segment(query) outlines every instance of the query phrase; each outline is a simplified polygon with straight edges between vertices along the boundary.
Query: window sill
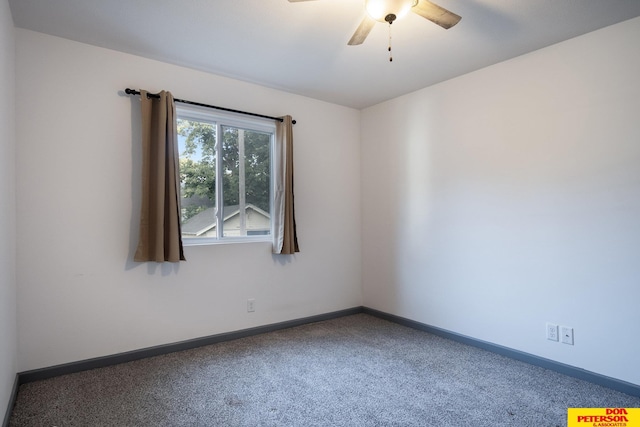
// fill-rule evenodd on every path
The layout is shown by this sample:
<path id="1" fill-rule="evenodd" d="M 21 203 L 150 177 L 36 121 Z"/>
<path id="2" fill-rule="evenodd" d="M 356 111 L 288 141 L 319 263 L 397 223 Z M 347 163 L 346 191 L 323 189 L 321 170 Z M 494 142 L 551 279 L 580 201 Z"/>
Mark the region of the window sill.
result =
<path id="1" fill-rule="evenodd" d="M 272 240 L 271 236 L 267 236 L 267 238 L 261 237 L 253 237 L 233 238 L 231 237 L 222 239 L 208 238 L 187 238 L 183 237 L 182 241 L 184 247 L 193 246 L 203 246 L 214 245 L 254 243 L 267 243 L 271 244 Z"/>

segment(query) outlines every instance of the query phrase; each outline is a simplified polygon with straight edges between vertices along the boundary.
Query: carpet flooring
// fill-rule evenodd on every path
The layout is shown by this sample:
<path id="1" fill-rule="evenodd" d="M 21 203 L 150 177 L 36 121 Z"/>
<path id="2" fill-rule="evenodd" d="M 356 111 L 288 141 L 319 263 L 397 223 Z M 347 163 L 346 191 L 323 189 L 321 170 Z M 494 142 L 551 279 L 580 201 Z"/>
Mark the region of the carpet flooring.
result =
<path id="1" fill-rule="evenodd" d="M 640 407 L 640 398 L 629 395 L 364 314 L 358 314 L 222 343 L 20 385 L 10 423 L 10 427 L 29 426 L 359 426 L 516 426 L 549 427 L 566 426 L 568 407 Z"/>

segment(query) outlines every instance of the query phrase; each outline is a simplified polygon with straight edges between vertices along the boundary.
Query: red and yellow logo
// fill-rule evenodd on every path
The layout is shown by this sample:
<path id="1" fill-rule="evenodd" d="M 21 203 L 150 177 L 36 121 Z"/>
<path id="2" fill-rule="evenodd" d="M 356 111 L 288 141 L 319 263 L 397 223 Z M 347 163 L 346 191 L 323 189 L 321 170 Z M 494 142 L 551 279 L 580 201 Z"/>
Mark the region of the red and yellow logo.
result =
<path id="1" fill-rule="evenodd" d="M 568 408 L 568 427 L 640 427 L 640 408 Z"/>

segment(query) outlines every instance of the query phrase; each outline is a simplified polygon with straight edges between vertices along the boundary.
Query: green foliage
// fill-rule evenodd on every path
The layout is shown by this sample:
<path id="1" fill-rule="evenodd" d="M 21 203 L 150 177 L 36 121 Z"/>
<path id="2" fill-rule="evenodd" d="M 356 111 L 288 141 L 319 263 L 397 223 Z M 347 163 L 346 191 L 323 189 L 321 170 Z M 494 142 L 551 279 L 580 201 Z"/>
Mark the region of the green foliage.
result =
<path id="1" fill-rule="evenodd" d="M 270 140 L 270 135 L 264 133 L 252 132 L 245 132 L 245 186 L 246 202 L 253 204 L 268 212 L 270 207 L 270 176 L 271 172 L 270 155 L 271 151 Z"/>
<path id="2" fill-rule="evenodd" d="M 185 149 L 180 155 L 180 169 L 183 203 L 185 211 L 183 219 L 187 219 L 206 209 L 215 205 L 215 192 L 216 188 L 215 163 L 216 126 L 211 124 L 185 120 L 178 120 L 178 134 L 185 138 Z M 245 202 L 255 205 L 268 212 L 270 205 L 270 134 L 252 131 L 244 131 Z M 239 142 L 241 131 L 236 128 L 223 126 L 221 141 L 222 145 L 223 189 L 223 201 L 226 206 L 239 204 L 240 175 Z"/>

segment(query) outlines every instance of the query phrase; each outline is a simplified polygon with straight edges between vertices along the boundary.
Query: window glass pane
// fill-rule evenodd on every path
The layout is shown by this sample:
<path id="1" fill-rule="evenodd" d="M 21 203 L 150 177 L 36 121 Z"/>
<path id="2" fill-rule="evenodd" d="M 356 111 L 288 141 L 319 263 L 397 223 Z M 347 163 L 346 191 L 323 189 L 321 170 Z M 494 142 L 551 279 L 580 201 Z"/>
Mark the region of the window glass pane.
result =
<path id="1" fill-rule="evenodd" d="M 224 172 L 223 177 L 224 213 L 223 236 L 228 237 L 255 235 L 268 235 L 270 231 L 270 195 L 271 134 L 227 126 L 222 126 L 223 142 L 223 160 Z"/>
<path id="2" fill-rule="evenodd" d="M 245 138 L 244 154 L 245 166 L 245 199 L 248 207 L 247 212 L 247 235 L 261 235 L 270 234 L 271 198 L 271 134 L 252 131 L 245 131 Z"/>
<path id="3" fill-rule="evenodd" d="M 222 126 L 222 158 L 223 202 L 224 206 L 223 217 L 223 237 L 236 236 L 241 236 L 241 217 L 239 214 L 240 199 L 239 194 L 240 177 L 239 150 L 239 137 L 243 132 L 234 127 Z"/>
<path id="4" fill-rule="evenodd" d="M 182 222 L 182 237 L 216 237 L 215 194 L 216 189 L 215 180 L 215 160 L 216 128 L 215 124 L 193 120 L 177 119 L 180 163 Z"/>

